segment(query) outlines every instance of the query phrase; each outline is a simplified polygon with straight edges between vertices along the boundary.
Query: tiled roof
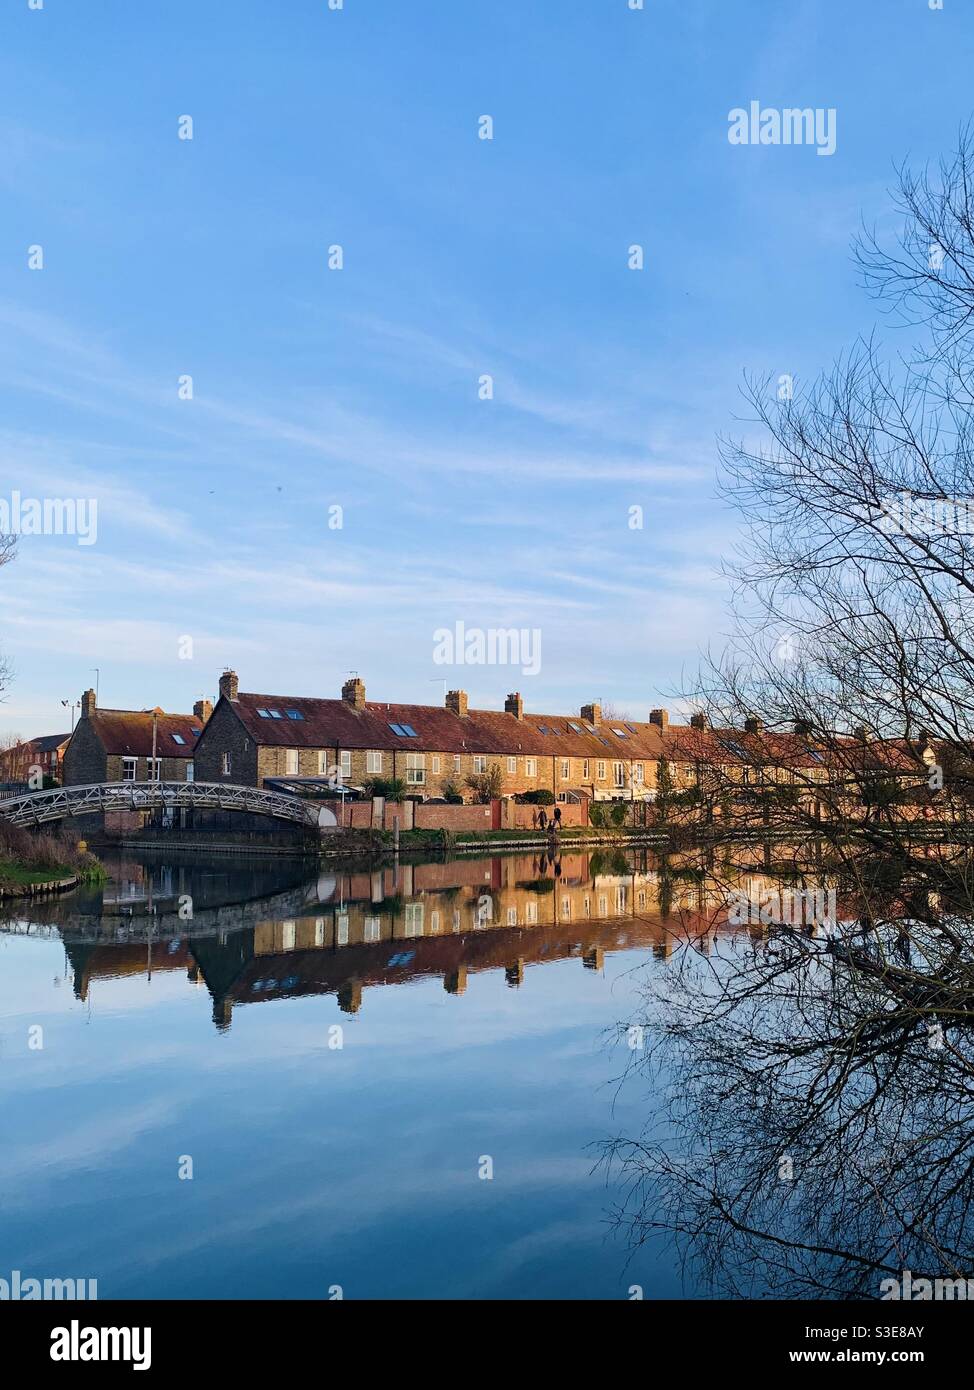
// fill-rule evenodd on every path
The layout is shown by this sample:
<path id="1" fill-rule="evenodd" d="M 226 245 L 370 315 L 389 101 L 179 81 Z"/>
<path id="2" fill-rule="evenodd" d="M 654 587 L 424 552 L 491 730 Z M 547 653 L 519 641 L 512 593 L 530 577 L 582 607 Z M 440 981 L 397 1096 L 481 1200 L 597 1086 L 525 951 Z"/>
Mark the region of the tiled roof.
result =
<path id="1" fill-rule="evenodd" d="M 311 699 L 240 692 L 232 707 L 256 743 L 268 746 L 419 751 L 607 759 L 657 759 L 664 745 L 660 728 L 654 724 L 604 719 L 593 733 L 577 716 L 526 714 L 522 720 L 504 711 L 471 710 L 463 717 L 444 707 L 369 701 L 361 711 L 341 699 Z M 415 729 L 415 737 L 396 734 L 393 725 Z"/>
<path id="2" fill-rule="evenodd" d="M 153 722 L 156 726 L 156 756 L 169 758 L 191 758 L 202 726 L 194 714 L 170 714 L 159 711 L 132 711 L 97 709 L 89 717 L 90 726 L 99 738 L 107 754 L 151 757 L 153 749 Z M 173 735 L 178 735 L 184 742 L 177 743 Z"/>
<path id="3" fill-rule="evenodd" d="M 70 733 L 64 733 L 37 737 L 30 740 L 28 746 L 33 750 L 39 753 L 55 751 L 70 740 Z"/>

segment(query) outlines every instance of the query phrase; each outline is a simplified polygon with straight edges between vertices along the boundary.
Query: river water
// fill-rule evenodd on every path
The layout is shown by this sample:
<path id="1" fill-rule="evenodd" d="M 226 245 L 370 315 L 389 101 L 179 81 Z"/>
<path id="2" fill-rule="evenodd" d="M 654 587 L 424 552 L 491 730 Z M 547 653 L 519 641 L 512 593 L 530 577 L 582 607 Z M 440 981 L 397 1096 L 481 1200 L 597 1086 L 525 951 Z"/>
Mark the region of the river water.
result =
<path id="1" fill-rule="evenodd" d="M 619 1192 L 598 1162 L 598 1145 L 618 1134 L 638 1133 L 653 1102 L 642 1077 L 619 1083 L 632 1057 L 626 1032 L 649 976 L 670 969 L 679 944 L 651 854 L 483 857 L 369 869 L 277 859 L 254 863 L 172 856 L 168 862 L 146 855 L 109 861 L 110 883 L 32 907 L 6 907 L 0 935 L 0 1273 L 97 1279 L 98 1297 L 227 1298 L 628 1298 L 634 1285 L 648 1298 L 694 1295 L 672 1251 L 649 1243 L 632 1252 L 610 1219 Z"/>

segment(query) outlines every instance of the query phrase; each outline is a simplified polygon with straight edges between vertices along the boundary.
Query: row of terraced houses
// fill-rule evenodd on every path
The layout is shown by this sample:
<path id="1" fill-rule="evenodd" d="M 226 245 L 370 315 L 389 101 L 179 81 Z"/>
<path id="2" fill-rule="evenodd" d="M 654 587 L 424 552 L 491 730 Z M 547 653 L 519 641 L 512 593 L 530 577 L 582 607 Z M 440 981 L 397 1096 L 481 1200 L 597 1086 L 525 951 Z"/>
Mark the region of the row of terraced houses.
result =
<path id="1" fill-rule="evenodd" d="M 765 734 L 757 720 L 747 720 L 741 730 L 711 729 L 699 714 L 687 724 L 671 723 L 666 709 L 651 710 L 648 722 L 605 716 L 598 701 L 583 705 L 576 716 L 539 714 L 527 711 L 520 693 L 508 694 L 502 710 L 472 709 L 463 689 L 448 691 L 443 707 L 367 700 L 364 682 L 356 676 L 345 681 L 339 698 L 327 699 L 242 692 L 235 672 L 227 669 L 220 678 L 218 703 L 199 701 L 191 714 L 173 714 L 158 708 L 137 711 L 100 708 L 93 690 L 83 693 L 80 718 L 62 754 L 61 769 L 64 784 L 85 785 L 98 782 L 197 781 L 304 791 L 327 798 L 338 788 L 353 795 L 378 782 L 403 786 L 406 795 L 423 800 L 454 799 L 477 800 L 476 778 L 490 772 L 498 782 L 492 794 L 504 798 L 545 791 L 560 803 L 614 800 L 653 801 L 659 767 L 666 763 L 674 790 L 696 786 L 705 768 L 718 768 L 738 782 L 799 779 L 808 789 L 827 779 L 836 755 L 822 756 L 798 724 L 792 733 Z M 914 777 L 934 755 L 926 745 L 897 740 L 870 743 L 865 734 L 845 741 L 857 766 L 866 763 L 877 772 Z"/>

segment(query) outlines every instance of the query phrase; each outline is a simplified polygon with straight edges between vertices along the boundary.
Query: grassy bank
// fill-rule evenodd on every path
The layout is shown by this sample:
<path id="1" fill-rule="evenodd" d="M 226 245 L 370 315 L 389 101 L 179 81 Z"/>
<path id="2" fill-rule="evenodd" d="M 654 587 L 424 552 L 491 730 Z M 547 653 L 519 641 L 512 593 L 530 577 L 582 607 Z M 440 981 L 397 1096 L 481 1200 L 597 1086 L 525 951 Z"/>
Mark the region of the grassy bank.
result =
<path id="1" fill-rule="evenodd" d="M 75 842 L 61 835 L 29 832 L 0 822 L 0 891 L 6 889 L 16 892 L 41 884 L 77 878 L 87 881 L 102 881 L 105 877 L 104 869 L 96 857 L 86 850 L 79 849 Z"/>

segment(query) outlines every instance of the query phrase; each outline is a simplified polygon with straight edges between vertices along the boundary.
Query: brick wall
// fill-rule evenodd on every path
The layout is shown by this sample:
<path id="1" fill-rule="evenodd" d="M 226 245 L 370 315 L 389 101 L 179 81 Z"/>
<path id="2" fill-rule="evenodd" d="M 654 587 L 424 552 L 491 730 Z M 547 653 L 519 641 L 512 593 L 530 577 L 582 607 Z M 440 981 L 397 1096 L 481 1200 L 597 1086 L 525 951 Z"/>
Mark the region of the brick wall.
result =
<path id="1" fill-rule="evenodd" d="M 258 766 L 258 750 L 228 701 L 221 699 L 212 715 L 205 725 L 194 751 L 195 781 L 252 786 L 261 785 Z M 223 773 L 223 752 L 229 752 L 231 759 L 230 776 Z M 260 775 L 277 775 L 266 771 Z M 263 753 L 276 750 L 259 750 Z"/>
<path id="2" fill-rule="evenodd" d="M 107 761 L 103 746 L 93 730 L 89 720 L 82 718 L 77 724 L 64 756 L 63 771 L 64 785 L 89 785 L 108 780 L 106 769 Z"/>

